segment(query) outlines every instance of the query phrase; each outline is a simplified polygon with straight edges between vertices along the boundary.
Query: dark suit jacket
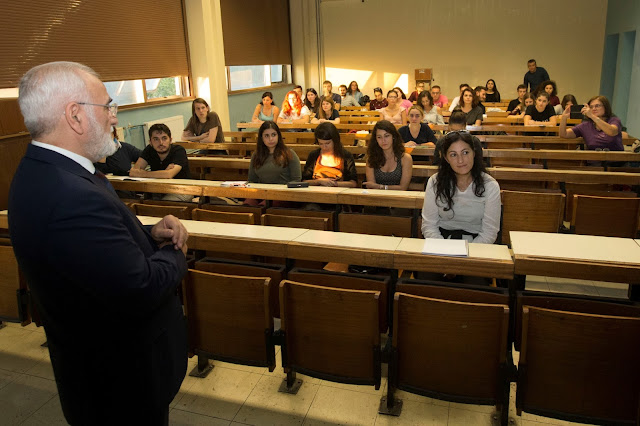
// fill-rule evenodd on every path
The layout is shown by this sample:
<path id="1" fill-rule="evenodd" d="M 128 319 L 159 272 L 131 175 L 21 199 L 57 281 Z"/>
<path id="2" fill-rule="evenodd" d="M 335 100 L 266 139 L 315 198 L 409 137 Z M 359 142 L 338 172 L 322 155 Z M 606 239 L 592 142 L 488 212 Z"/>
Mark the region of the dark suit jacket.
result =
<path id="1" fill-rule="evenodd" d="M 135 413 L 144 414 L 166 408 L 178 391 L 186 370 L 187 356 L 186 331 L 182 309 L 176 289 L 187 269 L 184 255 L 170 246 L 159 249 L 148 231 L 103 181 L 72 160 L 53 151 L 30 145 L 14 176 L 9 197 L 9 222 L 11 238 L 19 265 L 25 274 L 45 328 L 54 372 L 65 417 L 72 424 L 122 423 L 136 422 Z M 134 410 L 134 414 L 123 414 L 127 409 Z"/>

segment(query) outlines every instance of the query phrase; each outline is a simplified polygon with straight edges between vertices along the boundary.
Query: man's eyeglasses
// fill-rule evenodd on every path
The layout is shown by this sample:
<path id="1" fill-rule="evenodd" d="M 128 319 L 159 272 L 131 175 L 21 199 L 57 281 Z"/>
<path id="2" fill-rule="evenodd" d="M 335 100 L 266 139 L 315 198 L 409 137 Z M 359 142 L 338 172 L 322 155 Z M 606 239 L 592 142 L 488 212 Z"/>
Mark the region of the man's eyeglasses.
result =
<path id="1" fill-rule="evenodd" d="M 114 116 L 114 117 L 117 116 L 118 105 L 114 102 L 113 102 L 109 104 L 98 104 L 83 102 L 77 102 L 78 104 L 83 105 L 88 105 L 105 107 L 108 110 L 110 114 Z"/>

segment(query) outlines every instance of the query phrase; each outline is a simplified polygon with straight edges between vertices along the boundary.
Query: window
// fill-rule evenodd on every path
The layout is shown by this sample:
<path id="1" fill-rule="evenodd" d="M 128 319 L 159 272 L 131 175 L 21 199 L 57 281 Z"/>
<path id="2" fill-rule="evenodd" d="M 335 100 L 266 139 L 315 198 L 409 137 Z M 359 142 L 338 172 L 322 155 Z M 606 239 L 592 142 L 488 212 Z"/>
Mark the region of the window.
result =
<path id="1" fill-rule="evenodd" d="M 228 91 L 236 91 L 270 87 L 275 84 L 287 84 L 291 83 L 290 73 L 291 65 L 260 65 L 256 66 L 231 66 L 227 67 L 228 73 Z"/>
<path id="2" fill-rule="evenodd" d="M 164 78 L 159 78 L 139 80 L 132 80 L 104 82 L 108 93 L 119 106 L 149 103 L 165 99 L 170 99 L 189 96 L 188 78 L 184 77 L 168 77 Z"/>

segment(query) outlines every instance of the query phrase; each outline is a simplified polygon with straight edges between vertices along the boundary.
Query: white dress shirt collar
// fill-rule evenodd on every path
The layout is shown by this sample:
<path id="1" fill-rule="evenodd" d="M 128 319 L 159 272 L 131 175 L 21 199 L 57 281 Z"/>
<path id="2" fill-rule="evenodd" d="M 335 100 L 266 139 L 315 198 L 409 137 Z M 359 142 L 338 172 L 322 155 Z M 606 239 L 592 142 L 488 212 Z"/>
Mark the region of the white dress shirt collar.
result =
<path id="1" fill-rule="evenodd" d="M 53 145 L 45 143 L 40 142 L 33 140 L 31 143 L 36 146 L 56 152 L 74 161 L 80 165 L 92 174 L 96 173 L 95 172 L 95 167 L 92 162 L 88 159 L 82 156 L 70 151 L 60 147 Z"/>

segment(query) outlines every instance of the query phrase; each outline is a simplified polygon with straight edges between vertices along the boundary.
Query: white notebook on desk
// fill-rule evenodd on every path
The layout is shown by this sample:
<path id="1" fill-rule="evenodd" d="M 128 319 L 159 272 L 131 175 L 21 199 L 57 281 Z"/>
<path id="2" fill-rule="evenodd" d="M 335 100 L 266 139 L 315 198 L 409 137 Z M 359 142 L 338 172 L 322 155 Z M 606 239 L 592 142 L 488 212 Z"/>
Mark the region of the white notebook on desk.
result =
<path id="1" fill-rule="evenodd" d="M 422 251 L 423 254 L 459 257 L 468 257 L 468 243 L 466 240 L 448 239 L 443 239 L 427 238 L 424 243 Z"/>

